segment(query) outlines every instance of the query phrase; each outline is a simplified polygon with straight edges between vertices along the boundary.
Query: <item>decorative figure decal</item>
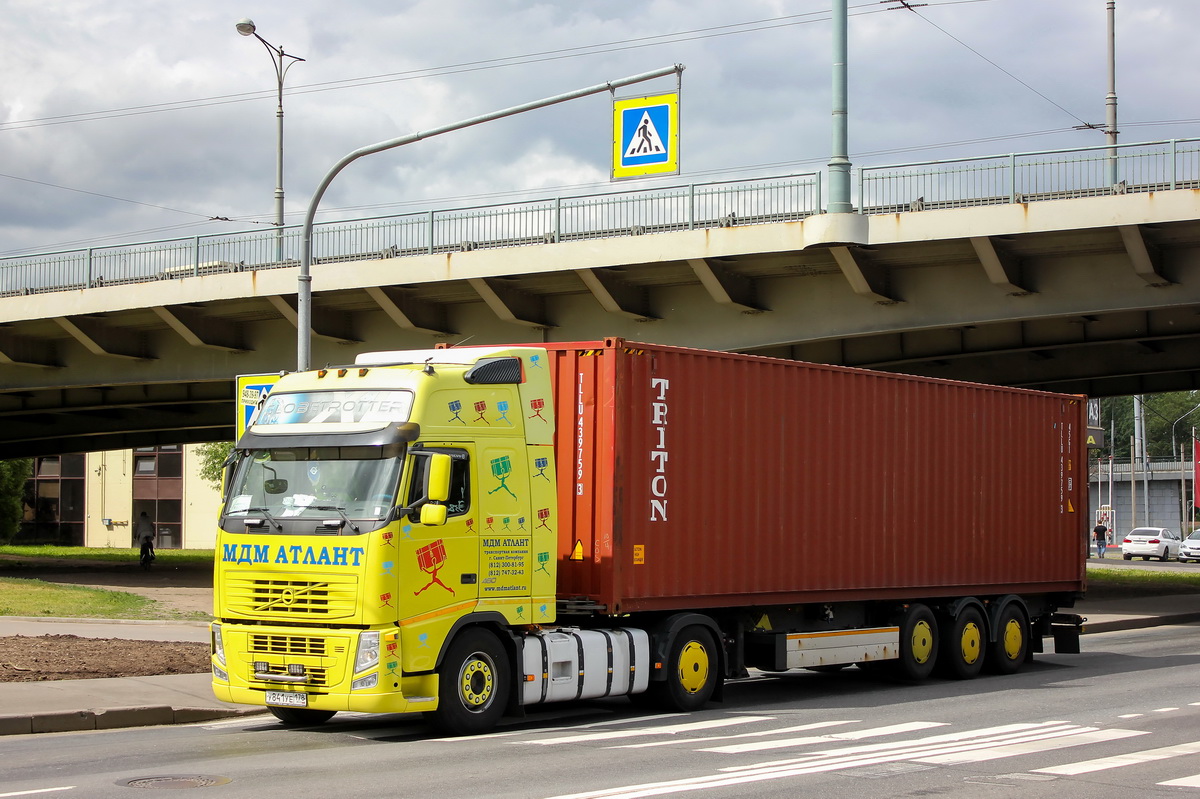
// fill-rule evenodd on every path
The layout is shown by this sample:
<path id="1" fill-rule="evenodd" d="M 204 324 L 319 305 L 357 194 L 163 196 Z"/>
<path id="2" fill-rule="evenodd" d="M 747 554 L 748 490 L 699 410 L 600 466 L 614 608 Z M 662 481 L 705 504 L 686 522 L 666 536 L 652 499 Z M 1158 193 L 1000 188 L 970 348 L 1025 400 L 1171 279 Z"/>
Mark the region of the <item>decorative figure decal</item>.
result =
<path id="1" fill-rule="evenodd" d="M 453 413 L 453 417 L 448 422 L 458 421 L 464 425 L 467 423 L 461 417 L 460 413 L 462 409 L 462 402 L 455 400 L 448 403 L 449 410 Z"/>
<path id="2" fill-rule="evenodd" d="M 466 520 L 467 533 L 476 533 L 477 531 L 473 528 L 474 522 L 474 518 L 470 518 Z"/>
<path id="3" fill-rule="evenodd" d="M 548 421 L 541 413 L 545 408 L 546 403 L 544 399 L 538 398 L 530 401 L 530 408 L 535 412 L 527 418 L 538 418 L 548 423 Z"/>
<path id="4" fill-rule="evenodd" d="M 538 509 L 537 514 L 539 523 L 535 529 L 545 528 L 546 529 L 552 529 L 548 526 L 547 521 L 550 515 L 550 509 L 548 508 Z"/>
<path id="5" fill-rule="evenodd" d="M 394 607 L 391 602 L 392 596 L 393 595 L 389 592 L 380 595 L 381 607 L 387 606 L 388 607 Z"/>
<path id="6" fill-rule="evenodd" d="M 384 545 L 389 546 L 394 546 L 393 540 L 394 536 L 393 532 L 389 531 L 382 532 L 382 540 Z"/>
<path id="7" fill-rule="evenodd" d="M 512 473 L 512 466 L 510 456 L 502 456 L 497 458 L 492 459 L 490 463 L 493 476 L 500 481 L 500 485 L 488 492 L 489 495 L 501 490 L 507 491 L 513 499 L 517 499 L 515 493 L 507 486 L 506 482 Z"/>
<path id="8" fill-rule="evenodd" d="M 516 611 L 518 619 L 523 619 L 524 615 L 524 605 L 520 606 L 517 606 Z"/>
<path id="9" fill-rule="evenodd" d="M 401 529 L 402 534 L 403 532 L 402 540 L 405 539 L 412 540 L 412 528 L 411 524 L 405 524 Z"/>
<path id="10" fill-rule="evenodd" d="M 429 634 L 423 632 L 418 635 L 418 648 L 430 648 L 429 640 Z"/>
<path id="11" fill-rule="evenodd" d="M 398 666 L 398 661 L 390 661 L 386 663 L 387 674 L 397 677 L 399 676 L 396 670 Z"/>
<path id="12" fill-rule="evenodd" d="M 546 468 L 548 468 L 549 462 L 548 458 L 541 457 L 543 458 L 536 458 L 533 465 L 539 470 L 533 477 L 541 477 L 550 482 L 549 478 L 545 473 Z"/>
<path id="13" fill-rule="evenodd" d="M 495 518 L 490 516 L 486 518 L 486 526 L 485 530 L 495 532 L 493 524 Z"/>
<path id="14" fill-rule="evenodd" d="M 382 563 L 383 572 L 383 576 L 389 577 L 395 576 L 392 574 L 392 569 L 394 566 L 394 561 L 387 561 Z"/>
<path id="15" fill-rule="evenodd" d="M 445 563 L 447 557 L 443 539 L 439 539 L 417 550 L 416 555 L 420 569 L 431 576 L 431 581 L 426 585 L 413 593 L 415 597 L 435 584 L 439 585 L 453 595 L 455 595 L 454 590 L 441 581 L 437 574 Z"/>
<path id="16" fill-rule="evenodd" d="M 526 530 L 525 523 L 527 519 L 523 516 L 518 517 L 518 530 Z"/>
<path id="17" fill-rule="evenodd" d="M 512 422 L 508 419 L 507 414 L 510 408 L 509 401 L 497 401 L 497 409 L 500 413 L 500 416 L 497 421 L 503 421 L 507 423 L 511 426 Z"/>
<path id="18" fill-rule="evenodd" d="M 502 531 L 511 531 L 511 517 L 503 517 L 503 524 Z"/>
<path id="19" fill-rule="evenodd" d="M 541 364 L 541 356 L 538 354 L 533 354 L 529 356 L 529 360 L 531 364 L 534 368 L 543 368 Z"/>
<path id="20" fill-rule="evenodd" d="M 537 554 L 538 566 L 535 571 L 541 571 L 550 574 L 546 566 L 550 559 L 550 552 L 540 552 Z"/>
<path id="21" fill-rule="evenodd" d="M 478 413 L 478 417 L 474 420 L 475 422 L 482 421 L 490 426 L 490 422 L 487 421 L 484 415 L 487 409 L 487 401 L 478 401 L 474 403 L 474 410 Z"/>

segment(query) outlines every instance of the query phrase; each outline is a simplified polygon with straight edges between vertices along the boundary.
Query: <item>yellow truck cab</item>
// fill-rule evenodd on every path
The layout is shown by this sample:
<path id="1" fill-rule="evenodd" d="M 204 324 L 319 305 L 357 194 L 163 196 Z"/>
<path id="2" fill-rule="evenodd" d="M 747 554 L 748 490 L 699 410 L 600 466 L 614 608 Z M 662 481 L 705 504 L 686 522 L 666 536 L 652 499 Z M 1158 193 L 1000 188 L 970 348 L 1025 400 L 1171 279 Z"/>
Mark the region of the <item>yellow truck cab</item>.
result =
<path id="1" fill-rule="evenodd" d="M 285 723 L 319 722 L 342 710 L 389 713 L 431 710 L 447 731 L 470 731 L 472 719 L 492 721 L 510 699 L 509 685 L 496 684 L 496 660 L 511 657 L 499 636 L 455 636 L 461 628 L 485 623 L 506 628 L 555 622 L 555 485 L 551 447 L 553 403 L 542 351 L 504 347 L 368 354 L 352 366 L 285 375 L 272 389 L 236 446 L 229 468 L 215 564 L 214 691 L 224 701 L 268 706 Z M 439 672 L 436 667 L 447 658 L 461 662 Z M 442 699 L 449 689 L 458 699 L 449 705 Z"/>

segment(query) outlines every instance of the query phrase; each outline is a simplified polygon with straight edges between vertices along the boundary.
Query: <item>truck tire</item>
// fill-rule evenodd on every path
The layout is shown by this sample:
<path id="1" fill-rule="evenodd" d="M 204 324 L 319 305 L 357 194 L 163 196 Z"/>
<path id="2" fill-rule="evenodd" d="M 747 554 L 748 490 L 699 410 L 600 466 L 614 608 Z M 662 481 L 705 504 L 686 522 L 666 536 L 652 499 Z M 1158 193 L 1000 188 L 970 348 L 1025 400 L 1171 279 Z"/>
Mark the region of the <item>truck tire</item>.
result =
<path id="1" fill-rule="evenodd" d="M 476 627 L 465 630 L 454 639 L 444 657 L 439 676 L 439 706 L 430 715 L 430 721 L 442 733 L 452 735 L 465 735 L 481 733 L 493 728 L 504 714 L 511 686 L 510 667 L 504 648 L 494 634 L 484 629 Z"/>
<path id="2" fill-rule="evenodd" d="M 938 656 L 937 665 L 940 673 L 952 679 L 971 679 L 978 676 L 984 663 L 986 654 L 986 630 L 982 615 L 976 606 L 967 606 L 962 608 L 956 617 L 945 619 L 941 631 L 941 646 Z"/>
<path id="3" fill-rule="evenodd" d="M 720 659 L 715 641 L 709 630 L 699 625 L 691 625 L 682 629 L 671 644 L 664 681 L 650 683 L 647 698 L 660 708 L 683 712 L 698 710 L 706 704 L 713 694 L 719 680 Z"/>
<path id="4" fill-rule="evenodd" d="M 938 647 L 937 623 L 933 613 L 925 604 L 915 603 L 908 608 L 900 622 L 900 654 L 895 666 L 898 676 L 908 680 L 918 681 L 927 679 L 931 674 L 937 661 Z"/>
<path id="5" fill-rule="evenodd" d="M 322 724 L 330 719 L 335 715 L 336 711 L 280 707 L 271 706 L 267 708 L 284 726 L 314 726 Z"/>
<path id="6" fill-rule="evenodd" d="M 997 620 L 996 635 L 995 640 L 989 643 L 985 665 L 990 672 L 1001 674 L 1012 674 L 1020 669 L 1026 658 L 1029 645 L 1029 625 L 1024 612 L 1019 605 L 1014 602 L 1005 607 Z"/>

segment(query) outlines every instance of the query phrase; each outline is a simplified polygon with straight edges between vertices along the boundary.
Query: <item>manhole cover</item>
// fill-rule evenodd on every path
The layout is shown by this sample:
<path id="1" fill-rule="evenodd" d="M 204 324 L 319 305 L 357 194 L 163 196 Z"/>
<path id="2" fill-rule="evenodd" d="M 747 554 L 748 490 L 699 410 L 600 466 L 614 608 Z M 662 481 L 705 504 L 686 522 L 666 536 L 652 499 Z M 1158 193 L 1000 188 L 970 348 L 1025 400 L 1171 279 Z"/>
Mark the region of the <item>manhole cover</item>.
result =
<path id="1" fill-rule="evenodd" d="M 144 788 L 177 789 L 210 787 L 230 783 L 230 779 L 225 777 L 196 775 L 185 775 L 183 776 L 152 776 L 135 778 L 118 782 L 117 784 L 122 786 Z"/>

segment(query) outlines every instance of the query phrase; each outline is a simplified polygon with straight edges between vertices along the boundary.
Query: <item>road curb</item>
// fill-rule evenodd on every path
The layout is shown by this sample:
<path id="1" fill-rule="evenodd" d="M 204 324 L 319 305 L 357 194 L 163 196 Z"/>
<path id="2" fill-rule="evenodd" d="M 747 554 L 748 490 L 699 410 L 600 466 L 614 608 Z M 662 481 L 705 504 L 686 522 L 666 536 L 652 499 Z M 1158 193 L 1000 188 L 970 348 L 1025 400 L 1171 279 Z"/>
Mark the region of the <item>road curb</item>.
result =
<path id="1" fill-rule="evenodd" d="M 266 708 L 258 707 L 236 708 L 226 708 L 173 707 L 165 705 L 156 705 L 92 710 L 64 711 L 19 715 L 0 715 L 0 736 L 8 735 L 55 732 L 70 732 L 193 723 L 239 716 L 253 716 L 267 712 Z"/>
<path id="2" fill-rule="evenodd" d="M 1148 628 L 1152 627 L 1194 623 L 1200 621 L 1200 612 L 1183 613 L 1152 616 L 1131 616 L 1127 618 L 1111 618 L 1104 621 L 1092 622 L 1085 621 L 1083 627 L 1083 634 L 1089 634 Z"/>

